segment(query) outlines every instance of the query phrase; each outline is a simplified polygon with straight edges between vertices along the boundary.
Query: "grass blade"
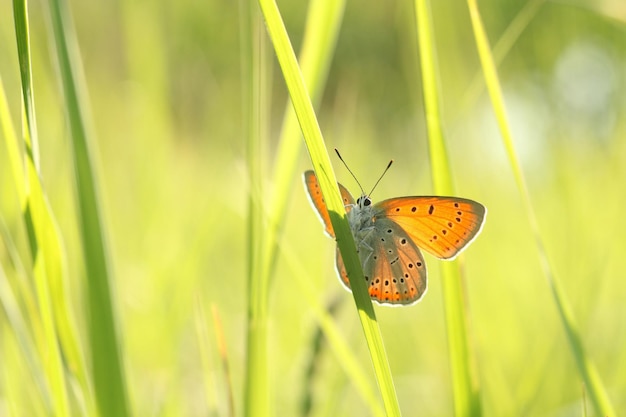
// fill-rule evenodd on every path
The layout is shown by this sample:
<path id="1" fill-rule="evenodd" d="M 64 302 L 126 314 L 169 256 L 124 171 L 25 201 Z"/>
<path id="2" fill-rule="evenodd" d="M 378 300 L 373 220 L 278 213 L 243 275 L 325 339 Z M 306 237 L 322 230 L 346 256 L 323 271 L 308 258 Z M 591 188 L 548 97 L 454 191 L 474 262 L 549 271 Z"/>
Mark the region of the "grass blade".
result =
<path id="1" fill-rule="evenodd" d="M 228 357 L 228 351 L 223 330 L 222 321 L 219 315 L 219 311 L 215 305 L 212 305 L 212 313 L 215 332 L 215 338 L 217 342 L 217 348 L 218 348 L 221 361 L 223 376 L 225 383 L 224 382 L 228 395 L 228 417 L 235 417 L 235 408 L 232 381 Z"/>
<path id="2" fill-rule="evenodd" d="M 41 331 L 38 341 L 39 356 L 43 359 L 43 366 L 51 394 L 53 411 L 60 416 L 70 415 L 66 383 L 55 321 L 52 292 L 54 287 L 62 285 L 63 273 L 59 266 L 61 254 L 57 231 L 39 179 L 38 147 L 30 49 L 30 37 L 28 25 L 27 4 L 24 0 L 15 0 L 13 6 L 21 80 L 23 125 L 23 134 L 26 153 L 24 177 L 19 167 L 21 162 L 13 160 L 12 165 L 29 243 L 33 265 L 33 272 L 39 317 L 34 322 L 41 322 Z M 9 144 L 9 149 L 14 148 L 9 157 L 19 158 L 15 151 L 15 146 Z M 8 126 L 4 130 L 11 130 Z"/>
<path id="3" fill-rule="evenodd" d="M 88 126 L 84 82 L 82 78 L 80 58 L 67 3 L 62 0 L 51 0 L 50 5 L 50 13 L 67 114 L 71 131 L 72 151 L 77 187 L 77 196 L 79 219 L 79 228 L 82 241 L 86 276 L 87 295 L 89 314 L 89 344 L 91 348 L 93 377 L 98 409 L 102 416 L 129 416 L 128 403 L 123 368 L 113 304 L 107 251 L 100 210 L 99 195 L 92 154 L 92 137 Z"/>
<path id="4" fill-rule="evenodd" d="M 2 307 L 3 313 L 6 317 L 7 327 L 12 332 L 19 347 L 20 356 L 22 357 L 35 382 L 35 386 L 43 404 L 46 406 L 48 413 L 52 414 L 52 405 L 50 396 L 44 380 L 41 374 L 41 362 L 35 349 L 37 346 L 32 339 L 29 330 L 29 325 L 26 318 L 23 316 L 18 304 L 18 300 L 11 287 L 8 283 L 8 279 L 1 265 L 0 266 L 0 307 Z M 4 322 L 0 324 L 0 332 L 4 331 Z M 1 348 L 0 351 L 4 352 Z"/>
<path id="5" fill-rule="evenodd" d="M 527 28 L 540 11 L 546 0 L 530 0 L 523 5 L 521 10 L 516 15 L 497 42 L 494 45 L 492 53 L 496 67 L 498 67 Z M 465 94 L 464 94 L 462 107 L 466 108 L 470 108 L 475 105 L 478 98 L 484 90 L 484 76 L 479 70 L 473 77 Z"/>
<path id="6" fill-rule="evenodd" d="M 312 103 L 316 106 L 320 101 L 338 36 L 345 7 L 345 0 L 315 0 L 310 2 L 302 49 L 299 63 L 304 81 L 310 93 Z M 288 200 L 296 177 L 296 168 L 302 145 L 300 127 L 290 101 L 285 110 L 276 159 L 273 180 L 274 189 L 272 195 L 271 208 L 268 212 L 268 226 L 263 245 L 266 251 L 264 255 L 264 273 L 270 281 L 276 258 L 276 242 L 285 217 Z"/>
<path id="7" fill-rule="evenodd" d="M 263 392 L 266 385 L 266 370 L 256 361 L 265 361 L 263 352 L 253 352 L 261 344 L 266 344 L 264 326 L 268 290 L 276 258 L 276 242 L 284 219 L 290 188 L 292 188 L 297 158 L 301 145 L 299 128 L 290 103 L 286 110 L 275 168 L 273 198 L 269 205 L 271 209 L 262 206 L 261 179 L 263 175 L 262 169 L 258 164 L 261 145 L 258 137 L 262 122 L 255 117 L 250 122 L 248 152 L 248 165 L 250 169 L 251 199 L 249 203 L 249 235 L 250 295 L 251 315 L 256 326 L 250 327 L 248 351 L 247 384 L 258 381 L 255 386 L 246 385 L 246 393 L 254 394 L 254 398 L 246 396 L 250 411 L 258 415 L 261 409 L 270 407 L 263 402 L 253 405 L 269 394 Z M 305 39 L 302 52 L 308 84 L 317 92 L 316 96 L 318 102 L 325 81 L 345 2 L 319 0 L 310 3 Z M 263 66 L 259 63 L 257 50 L 248 54 L 254 58 L 243 71 L 252 82 L 250 99 L 244 101 L 249 103 L 248 115 L 260 115 L 262 111 L 259 100 L 254 98 L 254 91 L 262 87 L 254 84 L 264 77 L 251 77 L 255 72 L 262 71 Z M 243 27 L 250 27 L 257 24 L 257 20 L 248 16 Z M 262 34 L 257 32 L 255 37 L 244 33 L 242 39 L 261 39 Z M 243 50 L 250 50 L 249 46 Z"/>
<path id="8" fill-rule="evenodd" d="M 251 416 L 270 416 L 270 408 L 267 355 L 267 334 L 268 330 L 267 315 L 267 297 L 269 284 L 263 275 L 262 244 L 264 237 L 265 212 L 262 185 L 264 177 L 262 163 L 262 145 L 265 141 L 268 117 L 267 66 L 265 45 L 266 41 L 262 28 L 262 23 L 256 5 L 252 2 L 243 2 L 245 15 L 242 30 L 245 30 L 243 54 L 249 58 L 243 68 L 245 91 L 250 93 L 244 99 L 247 134 L 246 152 L 249 186 L 247 238 L 248 248 L 247 270 L 248 280 L 248 308 L 247 349 L 245 386 L 244 415 Z"/>
<path id="9" fill-rule="evenodd" d="M 315 290 L 312 284 L 314 278 L 303 272 L 307 270 L 300 262 L 288 243 L 280 242 L 281 256 L 289 267 L 300 287 L 299 291 L 305 298 L 311 312 L 314 316 L 320 329 L 323 333 L 330 348 L 336 357 L 338 362 L 349 379 L 369 407 L 372 415 L 379 417 L 386 415 L 375 395 L 375 392 L 362 365 L 354 355 L 353 350 L 339 327 L 336 323 L 328 308 L 322 305 L 315 294 Z"/>
<path id="10" fill-rule="evenodd" d="M 363 328 L 386 411 L 388 416 L 399 416 L 400 412 L 388 362 L 387 362 L 381 335 L 377 323 L 373 307 L 368 293 L 352 235 L 347 220 L 328 153 L 327 153 L 310 98 L 276 3 L 271 0 L 259 0 L 268 31 L 282 71 L 316 174 L 329 211 L 332 224 L 336 234 L 338 244 L 350 278 L 353 294 Z"/>
<path id="11" fill-rule="evenodd" d="M 477 5 L 475 0 L 468 0 L 468 4 L 477 47 L 486 84 L 505 148 L 534 238 L 540 263 L 549 285 L 571 350 L 594 407 L 599 415 L 608 416 L 616 415 L 608 395 L 604 387 L 591 358 L 585 353 L 582 339 L 574 319 L 574 315 L 568 300 L 562 290 L 560 282 L 545 248 L 543 237 L 539 228 L 527 188 L 522 170 L 516 154 L 511 131 L 508 121 L 501 89 L 495 63 Z"/>
<path id="12" fill-rule="evenodd" d="M 26 1 L 14 1 L 14 13 L 23 96 L 24 132 L 26 170 L 21 169 L 23 160 L 19 155 L 19 150 L 13 132 L 6 135 L 18 198 L 23 209 L 23 214 L 35 268 L 36 285 L 45 336 L 47 349 L 51 349 L 51 353 L 41 352 L 43 357 L 59 355 L 58 344 L 63 350 L 63 360 L 59 359 L 60 370 L 63 362 L 79 382 L 78 386 L 82 392 L 75 391 L 82 406 L 84 401 L 90 409 L 93 409 L 90 386 L 83 356 L 78 341 L 77 332 L 72 315 L 66 289 L 67 281 L 60 235 L 39 178 L 39 162 L 34 95 L 32 85 L 33 78 L 31 69 L 27 6 Z M 60 380 L 55 383 L 57 403 L 66 409 L 66 400 L 60 400 L 68 394 Z M 4 109 L 2 120 L 5 132 L 12 132 L 13 129 Z M 56 370 L 58 379 L 64 377 L 62 371 Z M 54 361 L 45 360 L 44 363 L 51 367 Z M 51 323 L 56 327 L 52 330 L 47 328 Z M 38 322 L 33 316 L 31 322 Z M 6 108 L 3 97 L 3 108 Z"/>
<path id="13" fill-rule="evenodd" d="M 451 373 L 453 388 L 455 416 L 481 416 L 481 409 L 477 379 L 473 373 L 471 351 L 468 341 L 465 307 L 460 269 L 457 261 L 442 263 L 442 284 Z M 429 4 L 427 0 L 416 0 L 417 33 L 419 45 L 423 84 L 424 97 L 433 185 L 435 193 L 441 195 L 454 195 L 452 177 L 442 129 L 443 124 L 440 112 L 440 93 L 436 55 Z"/>

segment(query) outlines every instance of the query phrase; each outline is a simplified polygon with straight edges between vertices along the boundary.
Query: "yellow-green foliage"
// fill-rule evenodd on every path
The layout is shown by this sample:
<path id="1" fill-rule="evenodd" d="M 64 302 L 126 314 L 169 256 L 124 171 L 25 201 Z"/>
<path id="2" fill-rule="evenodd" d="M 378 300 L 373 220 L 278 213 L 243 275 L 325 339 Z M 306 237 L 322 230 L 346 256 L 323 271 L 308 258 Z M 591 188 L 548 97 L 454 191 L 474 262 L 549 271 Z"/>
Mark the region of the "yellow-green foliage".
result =
<path id="1" fill-rule="evenodd" d="M 295 126 L 285 82 L 257 2 L 183 1 L 170 2 L 0 2 L 0 415 L 102 415 L 229 416 L 232 394 L 235 416 L 260 400 L 264 415 L 383 416 L 385 408 L 352 295 L 344 291 L 334 272 L 335 242 L 326 238 L 301 185 L 301 172 L 314 167 Z M 468 389 L 476 389 L 478 409 L 484 415 L 602 415 L 600 410 L 626 410 L 625 269 L 626 109 L 624 17 L 618 8 L 577 8 L 564 3 L 483 1 L 463 3 L 448 1 L 312 2 L 279 1 L 278 7 L 303 71 L 327 150 L 338 147 L 367 190 L 391 158 L 396 161 L 372 196 L 375 201 L 395 196 L 434 193 L 431 160 L 424 103 L 424 65 L 434 71 L 441 129 L 456 194 L 482 202 L 489 210 L 486 226 L 460 262 L 466 331 Z M 453 365 L 444 311 L 449 311 L 441 280 L 442 263 L 428 256 L 429 291 L 421 302 L 409 308 L 374 308 L 393 382 L 392 391 L 404 416 L 461 415 Z M 423 5 L 430 24 L 436 61 L 424 63 L 415 9 Z M 263 327 L 253 338 L 261 371 L 249 382 L 250 317 L 261 318 Z M 359 188 L 333 157 L 335 176 L 356 195 Z M 249 295 L 250 278 L 262 277 L 260 292 Z M 518 173 L 523 176 L 528 195 L 521 194 Z M 552 273 L 559 283 L 556 297 L 550 280 Z M 78 86 L 74 104 L 68 86 Z M 109 284 L 111 297 L 97 290 Z"/>

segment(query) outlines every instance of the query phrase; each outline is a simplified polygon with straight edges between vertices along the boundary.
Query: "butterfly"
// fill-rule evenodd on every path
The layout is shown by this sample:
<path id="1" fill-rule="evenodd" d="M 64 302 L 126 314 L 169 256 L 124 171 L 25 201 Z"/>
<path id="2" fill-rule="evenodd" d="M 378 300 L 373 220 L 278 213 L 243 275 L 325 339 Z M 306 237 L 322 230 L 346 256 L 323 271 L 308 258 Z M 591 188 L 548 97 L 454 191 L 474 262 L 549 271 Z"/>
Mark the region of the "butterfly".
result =
<path id="1" fill-rule="evenodd" d="M 410 305 L 418 302 L 427 290 L 427 275 L 426 266 L 420 248 L 440 259 L 452 260 L 477 237 L 483 227 L 487 210 L 482 204 L 472 200 L 454 197 L 428 196 L 415 196 L 392 198 L 373 204 L 369 196 L 363 192 L 356 202 L 344 185 L 338 184 L 363 270 L 370 297 L 381 305 Z M 304 182 L 311 202 L 323 222 L 327 236 L 335 237 L 329 214 L 314 171 L 305 171 Z M 350 290 L 348 275 L 338 247 L 336 253 L 336 269 L 342 283 Z"/>

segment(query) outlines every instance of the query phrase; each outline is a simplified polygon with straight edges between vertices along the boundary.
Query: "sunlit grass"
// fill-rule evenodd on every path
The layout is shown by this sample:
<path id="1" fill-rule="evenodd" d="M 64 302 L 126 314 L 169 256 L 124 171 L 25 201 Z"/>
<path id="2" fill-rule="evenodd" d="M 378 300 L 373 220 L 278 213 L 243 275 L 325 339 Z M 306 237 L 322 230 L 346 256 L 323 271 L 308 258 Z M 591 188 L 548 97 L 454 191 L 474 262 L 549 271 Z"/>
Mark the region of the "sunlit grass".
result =
<path id="1" fill-rule="evenodd" d="M 370 353 L 375 374 L 387 415 L 392 416 L 400 416 L 400 409 L 382 339 L 373 308 L 366 286 L 355 245 L 345 213 L 345 208 L 338 190 L 335 177 L 330 160 L 305 82 L 299 67 L 279 10 L 273 1 L 261 1 L 260 4 L 270 37 L 280 65 L 304 138 L 308 151 L 325 199 L 336 236 L 337 243 L 349 275 L 353 296 Z"/>
<path id="2" fill-rule="evenodd" d="M 551 289 L 558 312 L 572 352 L 579 370 L 581 378 L 584 382 L 583 389 L 588 392 L 597 413 L 606 416 L 615 415 L 611 401 L 592 358 L 585 352 L 582 336 L 575 319 L 568 297 L 563 291 L 560 277 L 557 273 L 550 255 L 546 248 L 543 235 L 536 218 L 534 206 L 531 202 L 524 175 L 522 171 L 512 137 L 499 80 L 494 61 L 484 29 L 480 13 L 475 0 L 469 0 L 468 3 L 477 45 L 487 86 L 502 137 L 503 144 L 506 149 L 513 172 L 535 242 L 538 256 L 543 272 Z"/>
<path id="3" fill-rule="evenodd" d="M 299 182 L 303 170 L 330 166 L 305 155 L 300 129 L 288 102 L 283 73 L 267 36 L 262 127 L 267 137 L 248 148 L 249 129 L 241 107 L 245 85 L 240 60 L 252 58 L 241 44 L 243 28 L 236 3 L 78 3 L 71 4 L 86 84 L 87 134 L 94 171 L 104 244 L 109 246 L 110 287 L 117 315 L 117 349 L 124 358 L 118 383 L 128 389 L 128 415 L 231 415 L 241 415 L 250 403 L 246 396 L 248 296 L 249 203 L 259 203 L 261 275 L 266 277 L 264 352 L 263 396 L 268 415 L 385 415 L 385 409 L 352 295 L 343 289 L 334 274 L 334 242 L 326 238 Z M 490 213 L 483 233 L 464 254 L 464 307 L 454 305 L 469 322 L 467 338 L 473 362 L 478 390 L 483 415 L 586 415 L 600 415 L 593 386 L 580 370 L 590 357 L 614 410 L 625 409 L 623 306 L 624 234 L 622 179 L 626 177 L 622 67 L 625 57 L 621 19 L 555 3 L 536 1 L 525 5 L 480 3 L 486 34 L 491 43 L 515 147 L 542 239 L 576 324 L 585 353 L 575 355 L 537 256 L 536 244 L 490 102 L 474 75 L 484 76 L 467 10 L 444 2 L 430 2 L 438 66 L 440 118 L 457 195 L 485 203 Z M 83 245 L 81 202 L 89 193 L 75 185 L 72 108 L 66 101 L 68 68 L 57 70 L 57 40 L 46 25 L 48 11 L 38 3 L 0 3 L 0 74 L 5 101 L 0 102 L 0 415 L 96 415 L 99 378 L 90 363 L 96 332 L 106 328 L 93 322 L 90 286 L 96 282 L 85 261 L 97 259 Z M 418 54 L 414 9 L 393 2 L 364 5 L 318 0 L 306 8 L 295 3 L 278 2 L 304 77 L 327 150 L 338 146 L 366 189 L 390 158 L 396 161 L 377 189 L 373 199 L 444 191 L 430 182 L 437 163 L 429 157 L 421 72 L 427 63 Z M 374 308 L 401 415 L 454 415 L 457 402 L 445 312 L 450 308 L 439 280 L 445 264 L 427 256 L 430 290 L 418 305 L 404 309 Z M 23 83 L 17 51 L 27 39 L 24 25 L 15 30 L 14 11 L 29 11 L 32 89 Z M 570 67 L 562 57 L 587 41 L 585 53 Z M 35 239 L 50 260 L 40 265 L 31 256 Z M 592 83 L 591 100 L 576 102 L 578 89 Z M 357 185 L 339 168 L 336 178 L 355 193 Z M 219 312 L 223 341 L 219 345 L 211 306 Z M 28 135 L 38 138 L 38 152 L 26 154 Z M 268 36 L 263 22 L 255 33 Z"/>
<path id="4" fill-rule="evenodd" d="M 441 275 L 445 316 L 453 393 L 455 416 L 481 416 L 480 393 L 471 343 L 468 333 L 468 315 L 467 302 L 463 292 L 464 279 L 458 260 L 441 266 Z M 417 35 L 420 52 L 421 71 L 428 138 L 433 187 L 435 194 L 447 196 L 455 195 L 452 172 L 449 159 L 446 140 L 443 130 L 445 124 L 441 112 L 441 80 L 438 74 L 438 60 L 430 7 L 427 1 L 418 1 L 414 2 L 416 10 Z"/>

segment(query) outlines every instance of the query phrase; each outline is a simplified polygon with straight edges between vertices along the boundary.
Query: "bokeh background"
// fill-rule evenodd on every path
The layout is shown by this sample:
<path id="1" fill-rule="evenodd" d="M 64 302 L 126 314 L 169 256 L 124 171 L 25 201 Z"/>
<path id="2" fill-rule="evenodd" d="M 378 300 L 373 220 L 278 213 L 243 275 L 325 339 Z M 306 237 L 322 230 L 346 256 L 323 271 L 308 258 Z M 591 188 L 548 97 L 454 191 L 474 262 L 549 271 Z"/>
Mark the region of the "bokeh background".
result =
<path id="1" fill-rule="evenodd" d="M 213 304 L 220 313 L 227 347 L 237 414 L 241 413 L 246 338 L 246 233 L 248 188 L 243 113 L 241 32 L 238 2 L 186 0 L 105 2 L 88 0 L 71 2 L 84 68 L 97 144 L 95 155 L 113 269 L 114 287 L 131 404 L 136 415 L 226 415 L 227 387 L 221 374 L 209 311 Z M 479 4 L 491 43 L 501 53 L 499 71 L 515 142 L 548 251 L 572 308 L 585 345 L 617 410 L 626 410 L 626 215 L 626 6 L 620 0 L 540 2 L 482 0 Z M 447 0 L 432 2 L 447 141 L 458 195 L 482 202 L 490 211 L 482 234 L 465 253 L 463 261 L 470 333 L 485 416 L 583 416 L 585 393 L 548 286 L 485 90 L 466 4 Z M 396 161 L 374 193 L 373 200 L 432 192 L 412 2 L 404 1 L 348 2 L 318 116 L 328 148 L 338 147 L 363 186 L 369 190 L 390 159 Z M 371 412 L 326 345 L 313 349 L 318 329 L 308 297 L 333 308 L 335 320 L 374 386 L 373 372 L 351 297 L 340 285 L 334 273 L 334 242 L 324 236 L 299 179 L 295 178 L 270 295 L 270 390 L 277 415 L 299 415 L 305 396 L 313 399 L 310 415 L 363 416 Z M 438 261 L 425 254 L 430 274 L 428 293 L 418 305 L 406 309 L 376 308 L 404 415 L 452 415 L 453 406 Z M 30 3 L 34 81 L 43 181 L 62 234 L 67 259 L 74 314 L 85 328 L 84 271 L 77 228 L 72 159 L 56 64 L 42 4 Z M 0 1 L 0 71 L 15 126 L 20 126 L 20 86 L 11 1 Z M 269 50 L 271 103 L 268 140 L 261 155 L 267 191 L 287 95 L 279 68 Z M 4 148 L 0 148 L 1 218 L 26 254 L 26 242 Z M 278 1 L 296 52 L 302 40 L 307 2 Z M 203 366 L 197 330 L 199 305 L 204 306 L 211 340 L 208 366 Z M 337 178 L 356 194 L 360 189 L 336 158 Z M 23 406 L 25 415 L 36 415 L 43 409 L 34 395 Z M 510 45 L 499 42 L 517 24 L 522 26 Z M 301 172 L 311 167 L 303 148 L 300 159 Z M 1 400 L 8 379 L 0 387 L 0 417 L 7 411 Z M 30 386 L 16 388 L 28 399 Z M 4 247 L 0 245 L 0 260 L 6 266 Z"/>

